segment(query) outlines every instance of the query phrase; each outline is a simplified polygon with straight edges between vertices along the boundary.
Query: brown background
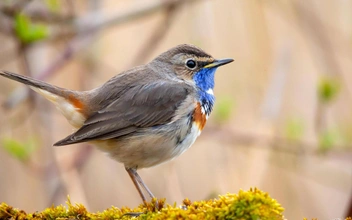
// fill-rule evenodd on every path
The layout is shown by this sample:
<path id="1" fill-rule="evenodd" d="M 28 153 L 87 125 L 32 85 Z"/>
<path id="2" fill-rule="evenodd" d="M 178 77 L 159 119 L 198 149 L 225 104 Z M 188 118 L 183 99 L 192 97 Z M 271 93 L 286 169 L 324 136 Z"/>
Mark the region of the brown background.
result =
<path id="1" fill-rule="evenodd" d="M 201 0 L 188 2 L 171 11 L 159 10 L 139 18 L 107 27 L 97 32 L 85 34 L 77 38 L 73 45 L 89 41 L 76 55 L 45 80 L 55 85 L 78 90 L 93 89 L 116 74 L 135 65 L 146 63 L 162 52 L 178 44 L 187 43 L 195 44 L 217 58 L 235 58 L 234 62 L 217 70 L 215 92 L 217 103 L 205 129 L 191 149 L 173 161 L 148 169 L 141 170 L 140 175 L 157 197 L 166 197 L 169 204 L 180 203 L 186 196 L 192 200 L 211 198 L 227 192 L 236 193 L 241 189 L 256 187 L 267 192 L 285 207 L 285 216 L 289 219 L 313 218 L 328 219 L 344 217 L 351 202 L 352 188 L 352 109 L 352 1 L 312 0 L 300 0 L 285 1 L 277 0 Z M 54 148 L 51 144 L 73 132 L 72 128 L 54 107 L 36 94 L 31 101 L 24 101 L 11 108 L 0 109 L 0 138 L 10 138 L 26 143 L 33 138 L 38 147 L 31 155 L 30 160 L 23 162 L 12 156 L 0 146 L 0 200 L 30 212 L 41 210 L 53 204 L 63 204 L 68 194 L 73 202 L 83 203 L 91 211 L 101 211 L 111 206 L 136 206 L 141 202 L 137 192 L 122 165 L 112 160 L 103 153 L 84 144 Z M 18 50 L 18 44 L 12 37 L 1 34 L 0 68 L 24 74 L 22 52 L 26 57 L 33 77 L 37 77 L 61 55 L 72 38 L 68 37 L 61 41 L 45 41 L 34 44 L 25 51 Z M 93 6 L 86 1 L 74 1 L 75 11 L 78 19 L 96 10 L 101 12 L 100 16 L 115 16 L 158 1 L 107 0 L 103 1 L 91 1 Z M 337 97 L 327 104 L 322 104 L 317 97 L 319 81 L 325 78 L 337 80 L 340 89 Z M 2 103 L 24 94 L 23 85 L 0 78 L 0 99 Z M 325 132 L 333 132 L 333 146 L 323 154 L 319 149 L 319 141 Z M 296 129 L 299 134 L 298 141 L 289 140 L 287 130 Z M 43 1 L 37 0 L 28 5 L 29 9 L 42 5 Z"/>

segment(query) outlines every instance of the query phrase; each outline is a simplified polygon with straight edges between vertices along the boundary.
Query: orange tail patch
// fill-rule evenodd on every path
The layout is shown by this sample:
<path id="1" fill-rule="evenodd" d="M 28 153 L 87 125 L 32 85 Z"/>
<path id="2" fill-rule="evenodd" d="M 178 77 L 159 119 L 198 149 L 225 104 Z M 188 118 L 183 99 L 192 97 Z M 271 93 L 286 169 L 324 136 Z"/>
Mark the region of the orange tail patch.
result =
<path id="1" fill-rule="evenodd" d="M 72 95 L 70 95 L 66 98 L 63 97 L 49 92 L 45 90 L 37 88 L 31 86 L 32 89 L 42 95 L 47 99 L 53 103 L 55 104 L 55 105 L 61 112 L 66 118 L 69 122 L 72 125 L 77 128 L 81 127 L 86 119 L 85 108 L 84 103 L 83 103 Z"/>
<path id="2" fill-rule="evenodd" d="M 68 100 L 76 109 L 77 110 L 82 113 L 84 112 L 84 105 L 80 100 L 76 98 L 72 95 L 69 95 L 68 98 Z"/>

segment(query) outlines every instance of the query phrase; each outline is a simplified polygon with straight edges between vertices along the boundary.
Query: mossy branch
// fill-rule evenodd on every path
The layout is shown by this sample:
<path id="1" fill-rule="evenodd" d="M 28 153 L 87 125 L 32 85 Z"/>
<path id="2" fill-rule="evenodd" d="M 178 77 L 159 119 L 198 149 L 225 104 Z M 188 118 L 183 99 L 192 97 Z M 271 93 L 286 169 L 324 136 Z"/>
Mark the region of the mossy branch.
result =
<path id="1" fill-rule="evenodd" d="M 44 219 L 58 219 L 62 220 L 75 219 L 160 219 L 244 219 L 259 219 L 263 220 L 284 219 L 282 212 L 284 210 L 278 202 L 267 194 L 255 188 L 248 191 L 241 191 L 237 194 L 228 194 L 219 196 L 219 198 L 205 201 L 198 201 L 192 202 L 188 199 L 185 199 L 182 206 L 170 205 L 165 204 L 165 199 L 162 199 L 155 203 L 156 199 L 146 205 L 141 205 L 136 208 L 130 208 L 126 207 L 120 208 L 112 207 L 102 212 L 94 213 L 88 212 L 84 206 L 80 204 L 72 204 L 69 197 L 67 203 L 68 208 L 62 205 L 48 208 L 41 212 L 29 213 L 12 207 L 4 203 L 0 204 L 0 219 L 31 219 L 35 220 Z M 142 213 L 136 217 L 135 213 Z"/>

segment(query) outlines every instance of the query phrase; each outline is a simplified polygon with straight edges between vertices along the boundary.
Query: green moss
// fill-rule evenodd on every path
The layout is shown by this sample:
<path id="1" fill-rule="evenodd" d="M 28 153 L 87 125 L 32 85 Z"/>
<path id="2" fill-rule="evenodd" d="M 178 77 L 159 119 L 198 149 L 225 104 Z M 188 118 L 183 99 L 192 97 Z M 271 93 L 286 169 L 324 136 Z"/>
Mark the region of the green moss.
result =
<path id="1" fill-rule="evenodd" d="M 351 217 L 347 217 L 347 218 L 344 219 L 346 220 L 352 220 L 352 218 Z M 313 218 L 310 220 L 319 220 L 317 218 Z M 342 220 L 342 218 L 334 218 L 337 220 Z M 303 220 L 309 220 L 311 219 L 303 218 Z"/>
<path id="2" fill-rule="evenodd" d="M 173 205 L 166 205 L 164 199 L 158 201 L 158 205 L 156 207 L 156 199 L 146 205 L 141 205 L 136 208 L 120 208 L 112 207 L 102 212 L 94 213 L 88 212 L 84 206 L 80 204 L 73 205 L 69 198 L 67 202 L 68 208 L 62 205 L 48 208 L 41 212 L 32 213 L 28 214 L 22 210 L 16 209 L 4 203 L 0 204 L 0 219 L 53 219 L 67 220 L 70 219 L 154 219 L 219 219 L 262 220 L 284 219 L 282 213 L 284 209 L 281 206 L 277 201 L 273 199 L 267 194 L 255 188 L 248 191 L 241 191 L 237 194 L 230 194 L 222 195 L 217 199 L 213 199 L 205 201 L 198 201 L 192 202 L 186 198 L 180 208 Z M 133 213 L 143 213 L 136 218 Z"/>

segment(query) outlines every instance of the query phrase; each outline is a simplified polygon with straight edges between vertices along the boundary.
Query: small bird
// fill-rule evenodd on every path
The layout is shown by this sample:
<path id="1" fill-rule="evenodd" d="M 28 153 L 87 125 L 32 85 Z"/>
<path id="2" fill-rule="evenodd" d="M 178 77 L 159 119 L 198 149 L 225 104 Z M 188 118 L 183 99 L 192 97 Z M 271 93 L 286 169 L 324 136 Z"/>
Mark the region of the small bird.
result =
<path id="1" fill-rule="evenodd" d="M 217 67 L 230 63 L 234 59 L 216 59 L 199 48 L 192 45 L 182 44 L 168 50 L 157 57 L 148 64 L 135 67 L 115 76 L 99 87 L 88 91 L 75 91 L 59 87 L 25 76 L 5 71 L 0 71 L 0 75 L 27 85 L 53 103 L 73 127 L 77 129 L 74 133 L 55 143 L 54 146 L 69 145 L 84 142 L 93 143 L 99 149 L 106 152 L 114 159 L 123 164 L 134 184 L 144 203 L 146 203 L 146 198 L 143 192 L 142 187 L 152 199 L 154 196 L 137 172 L 137 169 L 152 167 L 177 157 L 190 147 L 202 131 L 213 108 L 215 99 L 213 91 L 214 85 L 214 75 Z"/>

